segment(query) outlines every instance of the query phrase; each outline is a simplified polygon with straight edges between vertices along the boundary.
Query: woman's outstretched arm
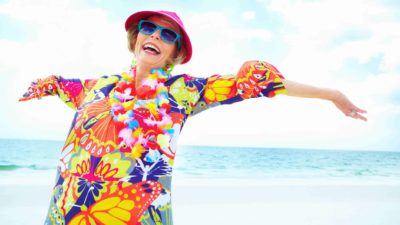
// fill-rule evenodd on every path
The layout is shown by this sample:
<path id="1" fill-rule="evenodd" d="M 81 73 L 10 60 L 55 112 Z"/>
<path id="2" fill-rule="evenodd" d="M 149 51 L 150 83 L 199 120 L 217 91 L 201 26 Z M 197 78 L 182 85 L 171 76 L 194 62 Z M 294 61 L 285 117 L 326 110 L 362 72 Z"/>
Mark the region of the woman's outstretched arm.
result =
<path id="1" fill-rule="evenodd" d="M 317 87 L 296 82 L 284 79 L 283 78 L 282 82 L 285 87 L 287 91 L 287 95 L 291 96 L 309 98 L 317 98 L 332 101 L 338 109 L 344 113 L 347 116 L 351 117 L 355 119 L 360 119 L 367 122 L 367 118 L 361 114 L 367 113 L 366 111 L 354 105 L 343 93 L 339 91 L 334 89 L 324 88 Z"/>
<path id="2" fill-rule="evenodd" d="M 43 79 L 39 79 L 31 83 L 27 90 L 19 100 L 20 101 L 25 101 L 30 100 L 35 98 L 40 99 L 41 97 L 57 95 L 58 97 L 70 107 L 74 109 L 78 108 L 89 90 L 93 87 L 97 80 L 66 79 L 60 76 L 53 75 Z"/>

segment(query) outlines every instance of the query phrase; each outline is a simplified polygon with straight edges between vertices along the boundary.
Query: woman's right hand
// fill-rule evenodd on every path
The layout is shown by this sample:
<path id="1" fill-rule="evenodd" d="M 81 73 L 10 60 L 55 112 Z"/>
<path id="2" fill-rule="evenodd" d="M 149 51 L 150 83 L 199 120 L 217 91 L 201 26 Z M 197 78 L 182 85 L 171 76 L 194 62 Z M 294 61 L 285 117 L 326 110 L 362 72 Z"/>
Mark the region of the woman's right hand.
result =
<path id="1" fill-rule="evenodd" d="M 38 80 L 32 82 L 28 88 L 28 89 L 22 96 L 19 100 L 20 101 L 26 101 L 34 98 L 38 98 L 39 99 L 44 96 L 53 95 L 57 92 L 57 85 L 56 87 L 57 77 L 53 75 L 41 80 L 43 79 L 36 79 Z"/>

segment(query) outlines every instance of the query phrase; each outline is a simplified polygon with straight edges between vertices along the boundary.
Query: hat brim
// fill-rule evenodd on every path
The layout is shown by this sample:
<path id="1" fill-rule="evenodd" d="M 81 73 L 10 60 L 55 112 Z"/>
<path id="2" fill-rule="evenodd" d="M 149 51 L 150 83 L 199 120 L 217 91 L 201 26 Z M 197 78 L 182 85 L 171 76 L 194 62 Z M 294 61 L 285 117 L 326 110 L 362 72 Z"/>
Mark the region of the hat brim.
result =
<path id="1" fill-rule="evenodd" d="M 185 64 L 186 63 L 191 59 L 192 53 L 192 47 L 190 39 L 181 21 L 177 21 L 177 19 L 168 14 L 163 12 L 164 11 L 140 11 L 133 14 L 128 17 L 125 23 L 125 27 L 126 31 L 128 31 L 130 27 L 131 28 L 133 24 L 138 24 L 141 19 L 143 19 L 156 15 L 161 15 L 167 17 L 173 21 L 179 26 L 182 38 L 182 45 L 184 45 L 186 53 L 186 57 L 185 58 L 181 64 Z"/>

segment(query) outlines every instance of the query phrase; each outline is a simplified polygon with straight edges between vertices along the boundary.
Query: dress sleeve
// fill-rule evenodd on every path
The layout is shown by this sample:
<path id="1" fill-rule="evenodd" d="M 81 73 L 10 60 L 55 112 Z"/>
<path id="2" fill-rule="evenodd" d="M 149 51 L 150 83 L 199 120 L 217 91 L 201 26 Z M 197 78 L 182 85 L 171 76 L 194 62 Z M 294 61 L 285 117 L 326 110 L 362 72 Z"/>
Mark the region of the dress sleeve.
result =
<path id="1" fill-rule="evenodd" d="M 87 93 L 90 91 L 97 81 L 96 79 L 89 79 L 85 80 L 75 79 L 66 79 L 60 76 L 53 75 L 43 79 L 39 79 L 31 83 L 27 90 L 19 100 L 20 101 L 25 101 L 30 100 L 35 98 L 39 99 L 45 96 L 51 96 L 56 95 L 65 103 L 71 108 L 76 109 L 80 106 Z"/>
<path id="2" fill-rule="evenodd" d="M 245 99 L 260 97 L 273 97 L 279 94 L 286 94 L 287 92 L 282 82 L 284 78 L 280 72 L 272 65 L 266 62 L 260 61 L 250 61 L 243 64 L 237 75 L 227 75 L 223 76 L 219 75 L 214 75 L 207 78 L 193 78 L 191 82 L 196 84 L 199 94 L 199 98 L 191 111 L 191 116 L 209 108 L 224 104 L 230 104 L 241 101 Z M 187 86 L 194 86 L 192 83 Z"/>

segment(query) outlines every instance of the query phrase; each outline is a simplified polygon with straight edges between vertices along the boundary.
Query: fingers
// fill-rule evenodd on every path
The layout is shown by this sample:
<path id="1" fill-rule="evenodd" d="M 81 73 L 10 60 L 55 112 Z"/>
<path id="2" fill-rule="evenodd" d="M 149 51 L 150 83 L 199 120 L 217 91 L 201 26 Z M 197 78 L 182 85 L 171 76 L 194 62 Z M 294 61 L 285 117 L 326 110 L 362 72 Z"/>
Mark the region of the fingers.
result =
<path id="1" fill-rule="evenodd" d="M 349 116 L 352 118 L 357 119 L 359 119 L 365 121 L 367 121 L 367 118 L 364 116 L 358 113 L 356 113 Z"/>
<path id="2" fill-rule="evenodd" d="M 359 119 L 365 121 L 367 121 L 367 118 L 360 113 L 367 113 L 367 111 L 359 108 L 355 107 L 351 112 L 346 115 L 348 116 L 355 119 Z"/>
<path id="3" fill-rule="evenodd" d="M 360 119 L 364 121 L 368 121 L 368 119 L 367 118 L 363 116 L 358 114 L 358 118 L 356 119 Z"/>
<path id="4" fill-rule="evenodd" d="M 361 109 L 357 107 L 355 107 L 354 111 L 358 112 L 359 113 L 367 113 L 367 111 L 363 109 Z"/>
<path id="5" fill-rule="evenodd" d="M 347 116 L 355 119 L 359 119 L 365 121 L 367 121 L 367 119 L 363 114 L 367 113 L 367 111 L 363 109 L 357 107 L 344 95 L 339 92 L 340 93 L 339 97 L 335 98 L 333 101 L 336 107 L 340 110 Z"/>

